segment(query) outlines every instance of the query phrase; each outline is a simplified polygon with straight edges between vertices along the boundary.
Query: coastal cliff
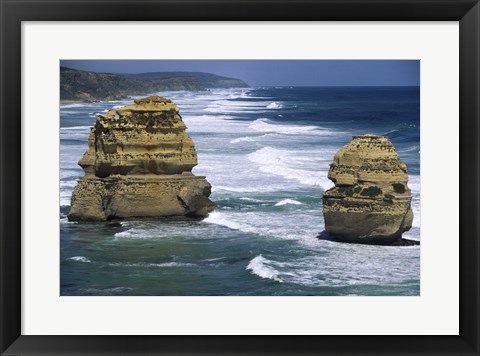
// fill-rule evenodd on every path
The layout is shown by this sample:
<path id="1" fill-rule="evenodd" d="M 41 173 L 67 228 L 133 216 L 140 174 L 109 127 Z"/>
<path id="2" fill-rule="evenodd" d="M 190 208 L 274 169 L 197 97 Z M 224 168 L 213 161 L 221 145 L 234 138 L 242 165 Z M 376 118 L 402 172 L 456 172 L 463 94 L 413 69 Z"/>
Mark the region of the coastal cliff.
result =
<path id="1" fill-rule="evenodd" d="M 65 67 L 60 67 L 60 98 L 62 102 L 88 102 L 106 100 L 119 100 L 130 96 L 141 95 L 163 91 L 168 91 L 189 90 L 193 91 L 206 90 L 212 88 L 233 88 L 237 87 L 248 88 L 248 84 L 239 79 L 224 77 L 208 73 L 192 72 L 159 72 L 131 74 L 102 73 L 78 70 Z"/>
<path id="2" fill-rule="evenodd" d="M 393 145 L 387 137 L 371 135 L 353 136 L 352 141 L 344 146 L 336 153 L 328 175 L 329 179 L 335 183 L 335 187 L 325 191 L 323 198 L 323 209 L 325 221 L 325 230 L 332 236 L 345 240 L 356 240 L 366 242 L 394 241 L 400 238 L 403 232 L 408 231 L 411 227 L 413 216 L 411 208 L 411 192 L 407 185 L 408 181 L 407 166 L 400 159 Z"/>
<path id="3" fill-rule="evenodd" d="M 158 96 L 152 96 L 142 99 L 136 99 L 133 104 L 117 109 L 111 110 L 104 115 L 97 115 L 95 126 L 91 128 L 88 144 L 89 148 L 79 162 L 85 173 L 84 177 L 80 178 L 72 194 L 70 211 L 67 218 L 72 221 L 103 221 L 116 219 L 151 218 L 171 216 L 204 217 L 216 207 L 208 198 L 211 192 L 211 187 L 204 177 L 192 175 L 191 170 L 197 163 L 197 156 L 193 141 L 186 132 L 186 127 L 175 104 L 169 100 Z"/>

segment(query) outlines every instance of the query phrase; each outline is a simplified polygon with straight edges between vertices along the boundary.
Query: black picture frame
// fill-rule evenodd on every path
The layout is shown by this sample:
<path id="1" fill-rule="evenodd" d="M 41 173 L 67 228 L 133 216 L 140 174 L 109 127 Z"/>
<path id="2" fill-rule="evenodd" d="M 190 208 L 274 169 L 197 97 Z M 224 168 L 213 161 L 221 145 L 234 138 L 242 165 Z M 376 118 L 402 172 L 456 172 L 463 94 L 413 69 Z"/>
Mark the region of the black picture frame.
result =
<path id="1" fill-rule="evenodd" d="M 479 170 L 480 30 L 480 6 L 477 0 L 229 0 L 125 0 L 121 1 L 93 0 L 0 0 L 1 24 L 0 169 L 0 224 L 1 230 L 0 289 L 1 293 L 0 350 L 3 355 L 98 355 L 102 354 L 119 355 L 299 355 L 303 354 L 334 355 L 480 355 L 479 302 L 480 298 L 479 279 Z M 460 33 L 460 275 L 460 335 L 454 336 L 166 336 L 21 336 L 21 204 L 22 200 L 21 137 L 21 21 L 139 21 L 219 21 L 418 21 L 459 21 Z"/>

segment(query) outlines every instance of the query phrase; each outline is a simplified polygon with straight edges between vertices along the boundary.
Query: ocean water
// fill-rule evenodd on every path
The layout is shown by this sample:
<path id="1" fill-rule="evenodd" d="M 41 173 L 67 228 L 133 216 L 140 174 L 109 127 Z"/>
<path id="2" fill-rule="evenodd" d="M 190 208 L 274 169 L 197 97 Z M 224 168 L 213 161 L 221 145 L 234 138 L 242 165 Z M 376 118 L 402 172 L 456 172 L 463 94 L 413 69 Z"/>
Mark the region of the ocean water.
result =
<path id="1" fill-rule="evenodd" d="M 413 192 L 414 227 L 403 237 L 420 241 L 420 148 L 419 87 L 380 87 L 324 88 L 268 87 L 248 89 L 222 89 L 198 92 L 163 92 L 158 94 L 173 100 L 180 107 L 180 112 L 196 145 L 199 163 L 192 171 L 197 175 L 205 175 L 213 188 L 211 198 L 217 205 L 216 211 L 202 221 L 126 221 L 119 224 L 95 223 L 72 223 L 67 221 L 71 194 L 77 179 L 84 174 L 77 163 L 87 148 L 88 129 L 95 123 L 95 114 L 128 104 L 133 100 L 61 105 L 60 152 L 61 175 L 60 182 L 61 295 L 167 295 L 178 296 L 257 295 L 274 296 L 297 295 L 307 296 L 420 295 L 420 246 L 399 247 L 346 244 L 316 238 L 324 229 L 322 210 L 322 193 L 333 185 L 326 176 L 335 152 L 355 135 L 368 133 L 386 135 L 391 139 L 401 158 L 409 166 L 409 186 Z"/>

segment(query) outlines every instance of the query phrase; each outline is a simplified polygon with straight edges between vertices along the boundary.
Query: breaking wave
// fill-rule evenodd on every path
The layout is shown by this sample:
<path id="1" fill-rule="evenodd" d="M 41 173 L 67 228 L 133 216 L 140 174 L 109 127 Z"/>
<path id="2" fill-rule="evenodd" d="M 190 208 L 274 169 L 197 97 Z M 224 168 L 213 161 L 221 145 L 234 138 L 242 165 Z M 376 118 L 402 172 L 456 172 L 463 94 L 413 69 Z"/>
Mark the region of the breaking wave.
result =
<path id="1" fill-rule="evenodd" d="M 283 134 L 288 135 L 313 135 L 330 136 L 336 134 L 333 131 L 316 126 L 300 125 L 295 125 L 273 124 L 270 120 L 262 118 L 254 121 L 248 127 L 256 131 L 265 132 L 271 132 Z"/>
<path id="2" fill-rule="evenodd" d="M 68 259 L 74 261 L 78 262 L 87 263 L 91 263 L 91 259 L 90 261 L 87 257 L 81 256 L 73 256 L 75 257 L 71 257 Z"/>
<path id="3" fill-rule="evenodd" d="M 265 258 L 261 255 L 258 255 L 250 261 L 246 269 L 251 270 L 252 274 L 254 274 L 262 278 L 274 280 L 281 283 L 283 280 L 279 278 L 279 272 L 272 267 L 267 264 L 272 261 Z"/>
<path id="4" fill-rule="evenodd" d="M 266 106 L 267 109 L 279 109 L 283 107 L 282 104 L 275 102 L 273 102 Z"/>
<path id="5" fill-rule="evenodd" d="M 296 200 L 292 199 L 284 199 L 275 204 L 275 206 L 292 205 L 301 205 L 302 203 Z"/>

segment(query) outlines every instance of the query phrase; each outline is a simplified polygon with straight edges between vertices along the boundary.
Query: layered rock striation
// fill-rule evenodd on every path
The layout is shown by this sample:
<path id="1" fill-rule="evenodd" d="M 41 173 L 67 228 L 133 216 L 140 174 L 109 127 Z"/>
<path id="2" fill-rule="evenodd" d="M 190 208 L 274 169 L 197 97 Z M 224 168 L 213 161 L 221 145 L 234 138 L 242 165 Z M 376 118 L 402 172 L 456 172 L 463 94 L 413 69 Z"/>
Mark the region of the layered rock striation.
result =
<path id="1" fill-rule="evenodd" d="M 80 178 L 72 194 L 71 207 L 68 217 L 70 221 L 103 221 L 117 219 L 154 218 L 172 216 L 203 217 L 216 207 L 208 198 L 211 192 L 211 186 L 203 176 L 195 176 L 190 172 L 197 163 L 197 156 L 193 141 L 187 133 L 185 125 L 175 104 L 169 100 L 158 96 L 152 96 L 135 100 L 133 104 L 117 109 L 111 110 L 104 115 L 98 115 L 95 126 L 91 128 L 88 144 L 89 148 L 79 162 L 85 173 L 84 177 Z"/>
<path id="2" fill-rule="evenodd" d="M 385 136 L 365 135 L 352 137 L 351 142 L 342 147 L 336 154 L 330 168 L 328 177 L 335 183 L 335 187 L 325 191 L 323 198 L 323 210 L 325 221 L 325 229 L 328 234 L 339 239 L 369 242 L 393 241 L 401 238 L 402 233 L 410 229 L 413 218 L 411 207 L 411 192 L 407 185 L 408 180 L 407 167 L 400 159 L 392 143 Z"/>

